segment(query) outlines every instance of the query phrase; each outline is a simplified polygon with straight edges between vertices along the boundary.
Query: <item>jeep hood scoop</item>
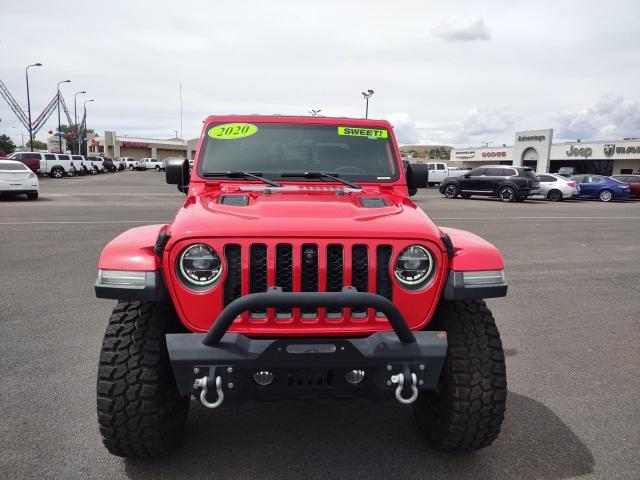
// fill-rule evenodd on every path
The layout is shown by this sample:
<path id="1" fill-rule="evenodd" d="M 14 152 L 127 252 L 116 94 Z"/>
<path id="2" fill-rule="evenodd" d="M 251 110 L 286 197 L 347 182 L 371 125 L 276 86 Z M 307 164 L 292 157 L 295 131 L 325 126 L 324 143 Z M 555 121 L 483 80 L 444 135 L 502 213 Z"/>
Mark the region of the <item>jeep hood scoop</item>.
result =
<path id="1" fill-rule="evenodd" d="M 391 192 L 367 191 L 309 186 L 312 188 L 290 189 L 238 189 L 234 191 L 218 190 L 188 197 L 171 226 L 171 237 L 249 236 L 294 237 L 377 238 L 396 237 L 402 231 L 402 238 L 437 238 L 440 233 L 424 212 L 406 198 Z M 230 202 L 221 197 L 239 196 L 243 202 Z"/>

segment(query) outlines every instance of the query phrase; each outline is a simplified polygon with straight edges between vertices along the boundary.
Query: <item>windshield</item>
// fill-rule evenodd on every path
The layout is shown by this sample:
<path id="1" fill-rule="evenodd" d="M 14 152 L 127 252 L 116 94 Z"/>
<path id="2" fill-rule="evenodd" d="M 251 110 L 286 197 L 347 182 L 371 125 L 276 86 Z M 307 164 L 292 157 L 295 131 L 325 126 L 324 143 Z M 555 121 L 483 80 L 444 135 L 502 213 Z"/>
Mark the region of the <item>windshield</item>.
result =
<path id="1" fill-rule="evenodd" d="M 0 162 L 0 170 L 5 171 L 25 171 L 29 169 L 24 165 L 25 164 L 19 163 Z"/>
<path id="2" fill-rule="evenodd" d="M 398 179 L 398 172 L 387 129 L 333 125 L 303 124 L 235 123 L 210 126 L 207 131 L 199 157 L 198 170 L 199 175 L 232 171 L 259 173 L 269 178 L 280 178 L 283 173 L 323 172 L 337 174 L 340 178 L 364 181 L 392 181 Z M 295 181 L 305 181 L 301 177 Z"/>

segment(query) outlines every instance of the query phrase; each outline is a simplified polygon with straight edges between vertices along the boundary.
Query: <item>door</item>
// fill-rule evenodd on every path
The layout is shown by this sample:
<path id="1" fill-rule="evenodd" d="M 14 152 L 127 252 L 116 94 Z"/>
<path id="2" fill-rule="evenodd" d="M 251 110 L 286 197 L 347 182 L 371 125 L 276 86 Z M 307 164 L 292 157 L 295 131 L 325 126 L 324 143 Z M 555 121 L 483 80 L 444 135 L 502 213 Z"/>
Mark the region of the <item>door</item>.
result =
<path id="1" fill-rule="evenodd" d="M 493 167 L 488 167 L 486 170 L 486 174 L 481 185 L 481 189 L 488 192 L 497 193 L 498 188 L 503 182 L 505 173 L 503 168 Z"/>
<path id="2" fill-rule="evenodd" d="M 486 168 L 482 167 L 479 167 L 458 178 L 461 186 L 461 190 L 466 191 L 482 191 L 482 181 L 486 174 Z"/>
<path id="3" fill-rule="evenodd" d="M 601 184 L 604 183 L 604 179 L 602 177 L 593 175 L 584 176 L 583 183 L 580 183 L 580 195 L 592 198 L 596 197 L 600 188 Z"/>

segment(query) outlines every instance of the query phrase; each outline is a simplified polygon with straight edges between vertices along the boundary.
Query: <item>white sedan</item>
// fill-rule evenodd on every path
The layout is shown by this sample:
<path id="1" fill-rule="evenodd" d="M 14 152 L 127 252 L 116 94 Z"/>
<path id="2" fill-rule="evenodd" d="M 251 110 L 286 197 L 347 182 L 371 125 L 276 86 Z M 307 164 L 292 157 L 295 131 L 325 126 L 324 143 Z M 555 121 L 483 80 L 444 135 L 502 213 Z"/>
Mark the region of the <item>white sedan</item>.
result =
<path id="1" fill-rule="evenodd" d="M 33 200 L 38 199 L 39 186 L 39 182 L 36 174 L 31 171 L 26 165 L 20 162 L 11 160 L 0 160 L 0 196 L 4 197 L 8 195 L 26 194 L 28 199 Z"/>
<path id="2" fill-rule="evenodd" d="M 540 181 L 540 195 L 552 201 L 560 201 L 564 199 L 569 199 L 576 198 L 579 194 L 580 191 L 579 186 L 575 181 L 566 178 L 557 174 L 544 173 L 542 174 L 538 174 Z"/>

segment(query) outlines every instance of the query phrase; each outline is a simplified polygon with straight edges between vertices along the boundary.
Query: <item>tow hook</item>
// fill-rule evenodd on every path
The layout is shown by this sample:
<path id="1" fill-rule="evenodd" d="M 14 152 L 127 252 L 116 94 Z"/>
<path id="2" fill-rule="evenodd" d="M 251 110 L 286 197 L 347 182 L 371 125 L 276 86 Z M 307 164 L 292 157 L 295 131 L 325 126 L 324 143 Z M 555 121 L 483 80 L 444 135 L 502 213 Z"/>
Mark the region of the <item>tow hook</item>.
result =
<path id="1" fill-rule="evenodd" d="M 200 400 L 203 406 L 212 409 L 219 407 L 223 403 L 224 399 L 224 394 L 222 390 L 222 376 L 215 376 L 215 387 L 218 398 L 215 402 L 210 402 L 207 400 L 208 386 L 210 378 L 208 376 L 204 376 L 204 377 L 196 379 L 194 383 L 194 389 L 202 388 L 200 396 Z"/>
<path id="2" fill-rule="evenodd" d="M 405 372 L 392 375 L 390 379 L 392 383 L 398 385 L 395 391 L 395 396 L 398 401 L 403 404 L 408 405 L 412 403 L 416 400 L 418 396 L 417 381 L 417 375 L 414 373 L 410 373 L 409 369 L 405 367 Z M 404 398 L 402 395 L 402 391 L 404 387 L 405 383 L 405 373 L 408 380 L 407 386 L 409 386 L 411 390 L 411 396 L 408 398 Z"/>

